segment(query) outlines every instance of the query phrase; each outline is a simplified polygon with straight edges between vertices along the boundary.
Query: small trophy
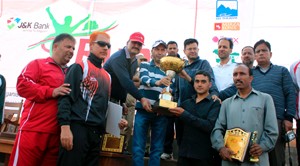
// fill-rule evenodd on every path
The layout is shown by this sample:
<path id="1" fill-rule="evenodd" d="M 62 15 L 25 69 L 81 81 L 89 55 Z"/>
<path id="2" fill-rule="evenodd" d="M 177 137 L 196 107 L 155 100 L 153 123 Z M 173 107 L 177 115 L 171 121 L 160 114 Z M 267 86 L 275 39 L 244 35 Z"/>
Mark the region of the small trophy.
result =
<path id="1" fill-rule="evenodd" d="M 177 72 L 178 73 L 183 70 L 184 65 L 184 61 L 181 59 L 177 57 L 170 56 L 166 56 L 160 59 L 160 69 L 164 71 L 168 77 L 170 77 L 172 80 L 175 76 Z M 168 110 L 169 108 L 173 108 L 177 107 L 177 103 L 175 102 L 173 102 L 173 98 L 170 92 L 170 87 L 169 85 L 166 89 L 166 90 L 164 93 L 160 94 L 158 104 L 156 102 L 154 110 L 155 111 L 163 114 L 170 115 L 170 113 Z"/>
<path id="2" fill-rule="evenodd" d="M 257 136 L 258 132 L 256 131 L 255 131 L 252 133 L 251 142 L 253 144 L 257 142 Z M 259 157 L 257 156 L 250 156 L 250 162 L 259 162 Z"/>

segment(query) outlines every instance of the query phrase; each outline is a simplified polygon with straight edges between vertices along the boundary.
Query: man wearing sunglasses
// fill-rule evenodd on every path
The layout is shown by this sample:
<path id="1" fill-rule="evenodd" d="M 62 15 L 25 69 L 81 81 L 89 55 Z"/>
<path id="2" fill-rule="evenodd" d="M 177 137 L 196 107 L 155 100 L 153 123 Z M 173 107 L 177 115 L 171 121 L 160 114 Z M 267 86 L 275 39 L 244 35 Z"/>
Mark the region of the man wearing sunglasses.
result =
<path id="1" fill-rule="evenodd" d="M 59 159 L 57 165 L 61 165 L 65 166 L 72 165 L 99 165 L 100 139 L 100 135 L 105 132 L 105 121 L 108 104 L 111 82 L 110 76 L 102 67 L 103 60 L 107 57 L 110 46 L 110 36 L 103 32 L 95 31 L 90 36 L 90 55 L 85 59 L 78 63 L 73 64 L 69 69 L 66 75 L 65 83 L 69 83 L 71 89 L 70 94 L 59 99 L 58 108 L 58 121 L 61 128 L 60 140 L 61 144 L 59 154 Z"/>
<path id="2" fill-rule="evenodd" d="M 151 105 L 148 99 L 144 98 L 137 88 L 132 80 L 138 66 L 138 61 L 137 63 L 136 55 L 140 53 L 142 46 L 144 43 L 144 36 L 140 32 L 136 32 L 132 34 L 127 42 L 127 45 L 122 49 L 118 51 L 111 55 L 111 56 L 104 65 L 104 69 L 111 75 L 112 84 L 111 95 L 111 101 L 120 104 L 125 103 L 126 99 L 127 93 L 131 94 L 131 95 L 142 103 L 144 109 L 151 112 Z"/>
<path id="3" fill-rule="evenodd" d="M 96 43 L 101 47 L 105 47 L 106 45 L 109 50 L 111 48 L 111 44 L 104 41 L 94 41 L 94 43 Z"/>

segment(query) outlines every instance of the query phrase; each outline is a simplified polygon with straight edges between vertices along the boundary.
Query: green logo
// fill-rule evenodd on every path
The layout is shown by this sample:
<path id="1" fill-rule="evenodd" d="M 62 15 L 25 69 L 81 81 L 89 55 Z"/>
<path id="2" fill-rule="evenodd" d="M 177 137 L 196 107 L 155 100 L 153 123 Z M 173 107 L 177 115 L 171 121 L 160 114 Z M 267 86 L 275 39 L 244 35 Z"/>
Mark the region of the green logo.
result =
<path id="1" fill-rule="evenodd" d="M 95 20 L 91 20 L 90 14 L 89 14 L 84 18 L 74 25 L 71 24 L 73 24 L 72 20 L 72 16 L 66 16 L 64 19 L 64 23 L 59 23 L 55 18 L 51 12 L 49 7 L 47 7 L 46 10 L 52 22 L 55 32 L 49 35 L 42 40 L 34 44 L 28 46 L 28 50 L 34 49 L 35 48 L 41 45 L 44 50 L 48 52 L 49 52 L 50 49 L 50 53 L 52 56 L 52 45 L 51 45 L 49 50 L 45 47 L 45 43 L 52 42 L 56 36 L 62 33 L 68 33 L 74 36 L 75 37 L 89 36 L 92 32 L 97 31 L 102 31 L 104 32 L 109 31 L 117 27 L 119 25 L 116 25 L 116 21 L 114 21 L 110 24 L 103 28 L 99 28 L 98 24 Z M 80 31 L 76 30 L 83 24 L 84 24 L 84 28 Z"/>

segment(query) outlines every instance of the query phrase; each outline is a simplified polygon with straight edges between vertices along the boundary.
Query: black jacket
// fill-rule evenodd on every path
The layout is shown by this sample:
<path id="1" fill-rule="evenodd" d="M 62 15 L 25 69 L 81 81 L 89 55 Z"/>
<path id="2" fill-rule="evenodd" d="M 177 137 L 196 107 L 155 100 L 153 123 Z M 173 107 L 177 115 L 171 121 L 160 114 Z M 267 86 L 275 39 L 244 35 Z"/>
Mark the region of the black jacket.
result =
<path id="1" fill-rule="evenodd" d="M 71 87 L 71 93 L 60 98 L 58 102 L 58 120 L 60 125 L 68 125 L 74 121 L 90 126 L 99 127 L 100 131 L 103 132 L 105 128 L 105 121 L 108 104 L 109 95 L 110 91 L 110 77 L 108 73 L 101 67 L 102 60 L 98 59 L 94 54 L 90 54 L 87 61 L 88 65 L 88 72 L 84 72 L 88 75 L 84 78 L 83 77 L 85 64 L 81 63 L 76 63 L 70 66 L 66 74 L 65 83 L 70 83 Z"/>
<path id="2" fill-rule="evenodd" d="M 127 100 L 126 99 L 127 93 L 129 93 L 135 98 L 139 100 L 143 97 L 135 86 L 132 80 L 132 78 L 134 75 L 136 71 L 138 66 L 136 58 L 132 63 L 129 58 L 128 60 L 126 57 L 125 47 L 124 49 L 118 51 L 112 55 L 111 56 L 106 62 L 104 65 L 104 69 L 111 75 L 112 81 L 112 87 L 111 98 L 122 101 L 120 102 L 123 103 Z"/>

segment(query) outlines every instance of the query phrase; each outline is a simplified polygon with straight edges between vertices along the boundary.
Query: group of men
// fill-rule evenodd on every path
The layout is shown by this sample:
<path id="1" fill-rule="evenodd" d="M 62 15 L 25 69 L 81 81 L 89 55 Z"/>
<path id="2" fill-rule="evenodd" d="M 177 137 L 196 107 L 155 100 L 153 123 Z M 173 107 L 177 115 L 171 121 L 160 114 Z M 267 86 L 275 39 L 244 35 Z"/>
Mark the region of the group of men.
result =
<path id="1" fill-rule="evenodd" d="M 106 114 L 111 92 L 111 75 L 102 66 L 110 48 L 110 37 L 107 33 L 94 31 L 90 36 L 90 55 L 81 61 L 67 67 L 67 64 L 73 56 L 76 41 L 74 37 L 68 34 L 60 34 L 54 40 L 52 46 L 52 56 L 45 59 L 36 59 L 29 63 L 22 71 L 18 78 L 17 85 L 17 90 L 20 96 L 26 98 L 19 129 L 9 163 L 9 165 L 99 165 L 100 137 L 105 131 Z M 121 129 L 127 126 L 126 120 L 121 120 L 118 125 Z"/>
<path id="2" fill-rule="evenodd" d="M 224 142 L 223 137 L 226 130 L 236 127 L 242 128 L 246 131 L 251 132 L 258 131 L 258 142 L 250 146 L 250 154 L 253 156 L 260 156 L 261 160 L 257 165 L 284 165 L 285 161 L 284 154 L 285 141 L 282 138 L 282 134 L 292 129 L 291 123 L 295 112 L 295 92 L 291 78 L 284 67 L 271 64 L 270 57 L 272 56 L 270 44 L 263 40 L 258 41 L 253 48 L 248 46 L 242 50 L 242 59 L 245 64 L 240 64 L 232 63 L 230 56 L 233 46 L 232 40 L 227 38 L 221 38 L 218 43 L 218 54 L 220 58 L 220 64 L 212 69 L 208 61 L 199 58 L 198 53 L 198 43 L 196 39 L 187 39 L 184 43 L 184 52 L 187 56 L 187 60 L 184 69 L 193 80 L 184 79 L 179 77 L 175 82 L 176 86 L 174 95 L 180 107 L 169 110 L 178 117 L 177 130 L 176 136 L 179 147 L 179 154 L 178 165 L 196 165 L 200 163 L 203 165 L 219 165 L 218 158 L 215 151 L 211 147 L 215 149 L 223 160 L 221 164 L 225 165 L 240 164 L 236 163 L 231 160 L 232 151 L 224 146 Z M 219 112 L 220 105 L 216 104 L 216 97 L 220 91 L 220 96 L 225 96 L 224 101 Z M 284 80 L 275 83 L 271 80 L 277 79 L 267 73 L 276 73 L 277 77 L 284 75 Z M 254 55 L 257 62 L 257 67 L 253 68 L 253 57 L 249 57 L 249 54 Z M 283 90 L 272 92 L 267 90 L 276 87 Z M 208 80 L 197 80 L 198 74 Z M 262 75 L 268 75 L 269 77 L 264 79 L 262 78 L 256 78 Z M 288 105 L 286 111 L 282 111 L 282 105 Z M 202 104 L 211 100 L 212 105 Z M 246 160 L 243 164 L 247 165 L 250 162 Z M 199 74 L 199 69 L 206 72 Z M 214 113 L 213 108 L 217 109 L 217 113 Z M 232 108 L 238 112 L 231 112 Z M 275 98 L 279 95 L 282 98 Z M 200 135 L 195 136 L 196 132 Z M 209 114 L 204 111 L 208 110 Z M 267 158 L 269 153 L 270 159 Z"/>
<path id="3" fill-rule="evenodd" d="M 274 148 L 269 151 L 269 157 L 270 165 L 284 165 L 285 161 L 285 146 L 286 142 L 284 136 L 286 132 L 292 130 L 293 117 L 295 117 L 296 109 L 296 91 L 291 77 L 289 71 L 285 67 L 272 64 L 270 60 L 272 56 L 271 47 L 270 43 L 264 40 L 260 40 L 252 47 L 248 46 L 243 48 L 242 53 L 242 60 L 245 65 L 252 69 L 253 74 L 252 87 L 256 90 L 269 94 L 272 98 L 274 102 L 276 112 L 278 132 L 278 136 L 279 135 Z M 222 100 L 236 93 L 236 86 L 232 86 L 220 92 L 219 96 Z M 253 62 L 255 58 L 257 66 L 253 67 Z"/>
<path id="4" fill-rule="evenodd" d="M 99 165 L 100 137 L 105 131 L 105 121 L 109 100 L 122 106 L 129 94 L 136 99 L 132 149 L 133 165 L 139 166 L 144 164 L 144 156 L 148 130 L 151 129 L 151 140 L 149 165 L 159 165 L 162 153 L 171 154 L 170 146 L 174 137 L 174 121 L 176 121 L 176 137 L 179 148 L 178 159 L 178 165 L 220 165 L 222 160 L 222 165 L 247 165 L 251 164 L 249 160 L 240 163 L 231 159 L 234 152 L 224 145 L 224 133 L 229 129 L 238 127 L 248 132 L 258 131 L 258 140 L 250 146 L 249 155 L 260 158 L 256 165 L 284 165 L 284 154 L 285 142 L 281 136 L 287 131 L 292 130 L 292 121 L 296 112 L 296 95 L 292 77 L 286 68 L 272 64 L 270 60 L 272 55 L 270 43 L 263 40 L 258 41 L 253 47 L 247 46 L 242 49 L 242 64 L 233 63 L 230 57 L 233 47 L 232 39 L 222 37 L 218 42 L 218 55 L 221 63 L 212 68 L 208 61 L 199 57 L 198 53 L 199 49 L 197 40 L 193 38 L 185 39 L 184 44 L 184 52 L 187 58 L 183 69 L 173 80 L 160 69 L 160 59 L 166 56 L 172 56 L 179 57 L 177 43 L 172 41 L 167 44 L 161 40 L 154 41 L 151 51 L 151 61 L 138 63 L 136 55 L 140 53 L 145 40 L 143 35 L 138 32 L 132 34 L 127 42 L 125 47 L 116 52 L 104 63 L 111 45 L 109 35 L 104 32 L 93 32 L 90 36 L 90 54 L 80 62 L 75 63 L 67 68 L 67 64 L 73 56 L 76 41 L 73 36 L 66 34 L 60 34 L 53 41 L 51 58 L 33 60 L 24 68 L 18 78 L 17 85 L 18 94 L 26 99 L 19 129 L 11 156 L 9 165 Z M 169 117 L 153 112 L 152 107 L 159 98 L 159 94 L 170 85 L 178 107 L 168 110 L 175 116 Z M 124 128 L 128 125 L 126 120 L 122 119 L 119 123 L 119 128 Z M 253 67 L 254 58 L 258 66 Z M 138 71 L 139 79 L 134 77 Z M 298 62 L 293 69 L 298 68 Z"/>

